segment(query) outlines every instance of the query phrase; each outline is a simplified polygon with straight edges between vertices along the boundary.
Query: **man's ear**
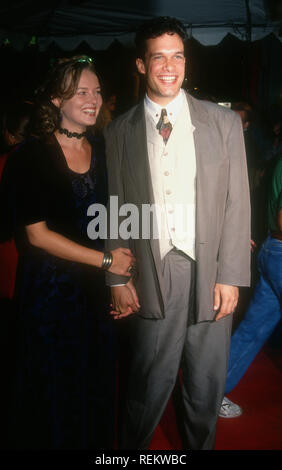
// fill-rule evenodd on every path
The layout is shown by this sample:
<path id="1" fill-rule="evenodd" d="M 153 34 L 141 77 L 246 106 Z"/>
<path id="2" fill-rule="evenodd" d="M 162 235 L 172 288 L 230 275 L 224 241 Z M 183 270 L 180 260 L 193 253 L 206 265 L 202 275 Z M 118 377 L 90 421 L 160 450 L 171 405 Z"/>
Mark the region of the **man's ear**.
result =
<path id="1" fill-rule="evenodd" d="M 141 58 L 137 58 L 136 61 L 136 65 L 139 73 L 141 74 L 145 74 L 146 72 L 145 64 L 144 63 L 142 59 Z"/>
<path id="2" fill-rule="evenodd" d="M 61 106 L 61 99 L 57 98 L 53 98 L 52 100 L 51 98 L 52 103 L 58 108 L 62 107 Z"/>

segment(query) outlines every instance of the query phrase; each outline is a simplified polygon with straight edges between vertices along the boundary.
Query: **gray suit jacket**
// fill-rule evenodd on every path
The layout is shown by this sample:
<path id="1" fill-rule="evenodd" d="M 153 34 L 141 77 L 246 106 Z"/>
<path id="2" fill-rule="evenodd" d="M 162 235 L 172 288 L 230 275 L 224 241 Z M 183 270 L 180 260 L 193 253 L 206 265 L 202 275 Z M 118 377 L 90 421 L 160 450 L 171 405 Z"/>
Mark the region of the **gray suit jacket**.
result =
<path id="1" fill-rule="evenodd" d="M 197 100 L 187 94 L 192 123 L 195 127 L 194 136 L 197 169 L 196 184 L 196 286 L 195 321 L 205 321 L 214 319 L 213 302 L 213 290 L 216 282 L 236 286 L 248 286 L 250 279 L 250 211 L 248 182 L 244 143 L 241 121 L 235 112 L 211 103 Z M 107 165 L 109 182 L 109 194 L 119 196 L 119 205 L 126 203 L 134 203 L 141 213 L 142 204 L 150 204 L 154 202 L 147 147 L 144 107 L 143 102 L 111 123 L 105 130 Z M 135 283 L 141 306 L 140 315 L 150 318 L 164 318 L 163 300 L 164 296 L 164 288 L 162 284 L 161 263 L 158 240 L 150 239 L 133 239 L 125 240 L 108 238 L 106 245 L 109 250 L 122 246 L 131 248 L 137 259 L 138 275 Z M 112 285 L 127 281 L 127 279 L 107 273 L 107 283 Z M 142 223 L 140 214 L 140 233 Z"/>

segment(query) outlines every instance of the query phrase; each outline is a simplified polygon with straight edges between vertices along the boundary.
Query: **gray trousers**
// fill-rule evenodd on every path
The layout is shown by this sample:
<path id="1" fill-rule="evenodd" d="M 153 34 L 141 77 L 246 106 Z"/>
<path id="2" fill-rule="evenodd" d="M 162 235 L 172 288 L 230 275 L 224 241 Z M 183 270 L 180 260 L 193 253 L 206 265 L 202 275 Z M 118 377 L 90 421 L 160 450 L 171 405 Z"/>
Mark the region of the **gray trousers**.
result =
<path id="1" fill-rule="evenodd" d="M 166 286 L 165 319 L 147 319 L 139 315 L 132 316 L 129 323 L 129 332 L 131 347 L 131 360 L 126 408 L 122 432 L 121 445 L 122 449 L 135 449 L 139 450 L 148 448 L 155 429 L 160 420 L 175 384 L 181 362 L 182 374 L 182 392 L 184 408 L 183 424 L 189 449 L 212 449 L 214 445 L 218 412 L 224 394 L 232 321 L 232 314 L 220 320 L 193 324 L 189 321 L 189 306 L 190 308 L 190 319 L 193 314 L 191 310 L 195 262 L 180 252 L 172 249 L 163 261 L 163 280 Z M 140 301 L 142 310 L 147 309 Z"/>

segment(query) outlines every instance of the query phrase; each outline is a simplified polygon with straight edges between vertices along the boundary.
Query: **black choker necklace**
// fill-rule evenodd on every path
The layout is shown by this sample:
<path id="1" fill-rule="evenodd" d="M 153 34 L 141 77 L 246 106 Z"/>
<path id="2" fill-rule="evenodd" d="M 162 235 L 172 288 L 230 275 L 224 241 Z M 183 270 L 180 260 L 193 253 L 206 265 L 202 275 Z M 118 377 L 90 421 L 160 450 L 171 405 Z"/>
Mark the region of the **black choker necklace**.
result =
<path id="1" fill-rule="evenodd" d="M 81 138 L 86 136 L 86 132 L 80 133 L 75 132 L 71 132 L 64 128 L 59 128 L 58 130 L 60 134 L 64 134 L 69 138 L 73 138 L 81 139 Z"/>

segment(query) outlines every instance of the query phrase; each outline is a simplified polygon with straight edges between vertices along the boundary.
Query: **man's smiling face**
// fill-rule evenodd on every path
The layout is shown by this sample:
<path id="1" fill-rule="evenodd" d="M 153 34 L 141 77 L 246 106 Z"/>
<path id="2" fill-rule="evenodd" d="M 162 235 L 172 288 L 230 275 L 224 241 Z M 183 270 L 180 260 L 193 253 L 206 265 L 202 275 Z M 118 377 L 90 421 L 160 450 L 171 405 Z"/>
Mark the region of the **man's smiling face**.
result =
<path id="1" fill-rule="evenodd" d="M 178 94 L 184 79 L 185 71 L 185 66 L 184 45 L 179 35 L 175 33 L 173 34 L 164 34 L 158 37 L 149 39 L 145 42 L 147 46 L 144 61 L 139 57 L 136 62 L 138 71 L 146 76 L 146 83 L 147 93 L 150 99 L 162 106 L 164 106 L 174 99 Z"/>

